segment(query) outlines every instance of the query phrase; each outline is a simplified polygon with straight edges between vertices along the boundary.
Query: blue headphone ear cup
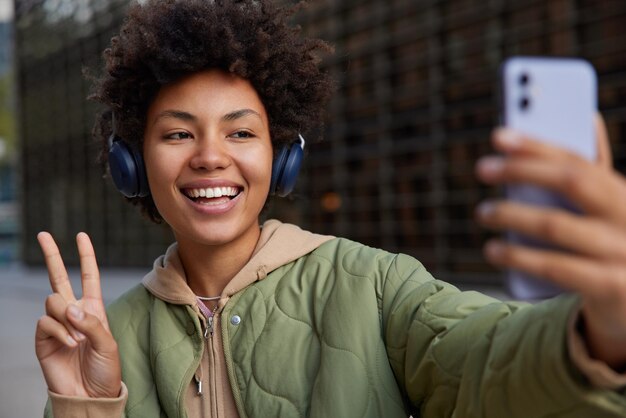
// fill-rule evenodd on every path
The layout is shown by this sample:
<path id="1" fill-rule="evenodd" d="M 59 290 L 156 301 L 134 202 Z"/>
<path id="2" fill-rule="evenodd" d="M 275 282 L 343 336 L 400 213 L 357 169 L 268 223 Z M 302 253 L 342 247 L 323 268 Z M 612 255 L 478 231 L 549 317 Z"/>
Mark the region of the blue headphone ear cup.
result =
<path id="1" fill-rule="evenodd" d="M 115 138 L 110 146 L 108 158 L 110 171 L 115 185 L 120 192 L 125 196 L 130 198 L 137 197 L 146 197 L 149 193 L 149 189 L 142 157 L 122 140 Z"/>
<path id="2" fill-rule="evenodd" d="M 287 146 L 282 146 L 280 150 L 276 156 L 273 161 L 271 182 L 270 189 L 270 195 L 276 194 L 277 190 L 278 184 L 282 175 L 283 170 L 289 151 Z"/>
<path id="3" fill-rule="evenodd" d="M 289 153 L 278 189 L 277 194 L 282 197 L 286 196 L 294 190 L 303 158 L 303 150 L 299 144 L 293 144 L 290 149 Z"/>
<path id="4" fill-rule="evenodd" d="M 303 150 L 299 144 L 294 144 L 287 146 L 282 147 L 273 164 L 272 171 L 271 194 L 275 194 L 281 197 L 285 196 L 292 192 L 295 186 L 303 158 Z"/>
<path id="5" fill-rule="evenodd" d="M 139 152 L 132 148 L 132 153 L 136 162 L 138 183 L 139 188 L 138 190 L 137 197 L 145 197 L 150 195 L 150 191 L 144 161 L 142 156 Z"/>

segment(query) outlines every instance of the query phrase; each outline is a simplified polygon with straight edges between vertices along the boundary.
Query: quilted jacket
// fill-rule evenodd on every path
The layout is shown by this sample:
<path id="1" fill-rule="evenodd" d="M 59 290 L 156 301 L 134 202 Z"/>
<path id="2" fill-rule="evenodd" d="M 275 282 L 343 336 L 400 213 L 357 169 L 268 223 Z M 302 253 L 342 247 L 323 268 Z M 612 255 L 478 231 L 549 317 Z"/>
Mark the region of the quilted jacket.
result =
<path id="1" fill-rule="evenodd" d="M 434 280 L 414 258 L 380 251 L 343 239 L 319 236 L 276 221 L 266 222 L 255 254 L 225 289 L 222 296 L 219 326 L 227 372 L 222 382 L 229 382 L 239 417 L 405 417 L 410 413 L 415 417 L 626 417 L 626 399 L 616 391 L 599 389 L 605 382 L 592 387 L 569 359 L 569 351 L 591 379 L 586 363 L 577 357 L 584 349 L 573 350 L 564 341 L 574 335 L 570 324 L 578 302 L 570 296 L 535 306 L 501 302 L 473 292 L 462 293 L 448 284 Z M 174 244 L 155 264 L 154 270 L 136 287 L 112 304 L 108 310 L 110 326 L 121 350 L 123 379 L 129 389 L 118 399 L 81 399 L 49 394 L 61 417 L 186 417 L 190 413 L 189 394 L 196 404 L 194 381 L 204 346 L 200 315 L 193 292 L 187 287 Z M 49 403 L 45 416 L 52 417 Z"/>
<path id="2" fill-rule="evenodd" d="M 450 285 L 433 279 L 416 259 L 374 249 L 343 239 L 331 239 L 309 254 L 283 266 L 234 295 L 224 307 L 221 326 L 228 373 L 240 417 L 406 417 L 411 411 L 414 417 L 432 418 L 439 417 L 614 417 L 626 415 L 626 400 L 617 392 L 592 389 L 570 363 L 566 354 L 566 323 L 577 302 L 573 297 L 560 298 L 539 305 L 505 304 L 474 292 L 462 293 Z M 139 285 L 108 308 L 112 329 L 124 354 L 123 375 L 129 391 L 126 417 L 184 417 L 183 396 L 202 355 L 202 330 L 196 311 L 188 306 L 167 304 Z"/>

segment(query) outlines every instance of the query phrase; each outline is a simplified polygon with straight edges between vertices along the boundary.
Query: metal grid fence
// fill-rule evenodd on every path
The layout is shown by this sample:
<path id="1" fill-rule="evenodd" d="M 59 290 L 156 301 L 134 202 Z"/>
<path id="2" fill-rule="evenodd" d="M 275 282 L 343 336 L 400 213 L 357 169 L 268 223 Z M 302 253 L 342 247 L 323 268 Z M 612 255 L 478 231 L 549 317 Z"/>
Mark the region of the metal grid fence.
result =
<path id="1" fill-rule="evenodd" d="M 336 55 L 327 65 L 339 81 L 340 91 L 330 110 L 326 142 L 310 148 L 306 194 L 314 204 L 303 206 L 308 226 L 314 230 L 346 236 L 374 246 L 412 254 L 422 261 L 437 277 L 456 282 L 487 282 L 495 280 L 497 275 L 484 261 L 480 248 L 488 234 L 472 221 L 474 208 L 479 201 L 499 192 L 479 184 L 474 178 L 473 169 L 476 159 L 490 152 L 488 137 L 493 126 L 498 123 L 498 67 L 503 58 L 518 54 L 586 57 L 595 65 L 599 74 L 601 110 L 606 118 L 613 141 L 624 137 L 626 70 L 626 2 L 554 0 L 548 1 L 476 0 L 382 0 L 366 1 L 317 2 L 301 20 L 308 32 L 336 44 Z M 624 167 L 624 147 L 615 141 L 615 156 L 617 167 Z"/>
<path id="2" fill-rule="evenodd" d="M 618 139 L 626 136 L 626 41 L 626 2 L 605 0 L 558 0 L 544 1 L 492 0 L 315 0 L 298 18 L 306 33 L 330 41 L 337 51 L 325 64 L 338 82 L 339 90 L 329 109 L 325 141 L 308 146 L 305 172 L 294 200 L 274 204 L 271 213 L 315 231 L 348 237 L 368 244 L 417 256 L 438 278 L 465 282 L 494 280 L 497 274 L 484 263 L 479 249 L 487 234 L 471 221 L 477 201 L 498 192 L 478 184 L 473 175 L 474 160 L 489 152 L 488 134 L 497 121 L 497 69 L 502 59 L 513 54 L 552 55 L 574 55 L 588 58 L 596 67 L 600 80 L 599 103 L 614 141 L 616 165 L 624 167 L 626 154 Z M 173 239 L 165 229 L 140 221 L 136 211 L 118 197 L 95 164 L 96 149 L 88 140 L 95 108 L 85 102 L 88 86 L 80 72 L 84 64 L 93 65 L 119 25 L 126 1 L 16 0 L 18 62 L 20 86 L 20 128 L 23 162 L 24 257 L 28 263 L 42 262 L 33 235 L 42 228 L 54 232 L 70 262 L 75 262 L 72 239 L 77 230 L 87 230 L 93 237 L 102 265 L 146 265 Z"/>

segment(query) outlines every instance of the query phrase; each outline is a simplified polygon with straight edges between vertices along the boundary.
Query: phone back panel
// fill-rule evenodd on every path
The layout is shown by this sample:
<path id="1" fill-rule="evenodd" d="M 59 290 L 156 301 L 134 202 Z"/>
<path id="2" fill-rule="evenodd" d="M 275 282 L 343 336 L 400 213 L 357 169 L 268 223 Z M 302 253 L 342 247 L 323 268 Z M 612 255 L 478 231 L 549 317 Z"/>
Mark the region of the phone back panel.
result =
<path id="1" fill-rule="evenodd" d="M 596 159 L 596 145 L 594 140 L 594 130 L 593 117 L 597 107 L 596 77 L 592 66 L 584 60 L 574 59 L 516 57 L 506 61 L 503 68 L 504 98 L 504 124 L 511 128 L 530 134 L 555 145 L 575 152 L 589 159 Z M 530 102 L 525 110 L 519 106 L 525 96 Z M 525 74 L 529 77 L 526 85 L 520 84 L 520 77 Z"/>
<path id="2" fill-rule="evenodd" d="M 594 118 L 597 107 L 596 76 L 592 66 L 584 60 L 574 59 L 527 57 L 515 57 L 506 61 L 502 68 L 502 116 L 504 125 L 552 144 L 569 150 L 591 160 L 597 159 L 597 147 L 595 139 Z M 522 272 L 512 270 L 507 273 L 507 285 L 511 294 L 518 299 L 540 299 L 557 295 L 561 291 L 549 282 L 528 275 Z M 577 212 L 575 207 L 562 197 L 540 188 L 526 185 L 515 185 L 506 187 L 507 199 L 542 206 L 554 206 Z M 507 237 L 513 242 L 543 248 L 551 248 L 547 244 L 510 232 Z"/>

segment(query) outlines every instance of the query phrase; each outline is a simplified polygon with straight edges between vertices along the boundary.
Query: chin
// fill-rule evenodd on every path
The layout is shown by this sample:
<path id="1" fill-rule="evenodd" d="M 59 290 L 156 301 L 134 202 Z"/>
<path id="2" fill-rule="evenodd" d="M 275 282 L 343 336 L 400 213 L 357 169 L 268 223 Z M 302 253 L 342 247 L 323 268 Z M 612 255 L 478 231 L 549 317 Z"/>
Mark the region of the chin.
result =
<path id="1" fill-rule="evenodd" d="M 205 246 L 222 246 L 231 244 L 246 236 L 250 231 L 252 227 L 244 227 L 240 225 L 230 225 L 224 222 L 217 223 L 217 226 L 206 225 L 201 228 L 195 228 L 191 231 L 184 228 L 179 229 L 174 231 L 177 241 L 193 242 Z M 258 222 L 254 223 L 258 227 Z"/>

